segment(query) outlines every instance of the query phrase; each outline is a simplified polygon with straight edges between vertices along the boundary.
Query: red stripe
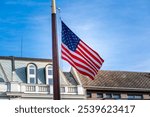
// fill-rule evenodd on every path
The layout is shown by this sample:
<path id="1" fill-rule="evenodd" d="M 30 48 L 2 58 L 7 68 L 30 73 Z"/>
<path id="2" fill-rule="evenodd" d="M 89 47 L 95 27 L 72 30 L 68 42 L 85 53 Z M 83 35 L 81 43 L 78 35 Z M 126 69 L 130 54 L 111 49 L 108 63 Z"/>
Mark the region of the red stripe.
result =
<path id="1" fill-rule="evenodd" d="M 83 58 L 85 60 L 83 60 L 80 58 L 71 53 L 70 51 L 63 46 L 63 43 L 62 45 L 62 49 L 68 53 L 71 57 L 83 63 L 89 67 L 94 71 L 95 71 L 95 75 L 97 73 L 97 69 L 96 69 L 87 62 L 88 61 Z M 77 53 L 76 52 L 76 54 L 77 54 Z M 79 56 L 80 56 L 80 55 L 79 54 Z"/>
<path id="2" fill-rule="evenodd" d="M 92 53 L 82 45 L 82 44 L 81 42 L 80 46 L 83 50 L 87 52 L 91 57 L 99 63 L 102 64 L 101 58 L 98 56 L 96 52 L 94 52 L 99 58 L 99 59 L 92 54 L 94 53 Z M 91 51 L 93 50 L 89 48 Z M 87 44 L 86 46 L 88 47 Z"/>
<path id="3" fill-rule="evenodd" d="M 99 63 L 99 66 L 94 60 L 96 60 L 91 56 L 90 55 L 89 51 L 85 51 L 83 47 L 82 49 L 81 45 L 83 44 L 79 43 L 78 47 L 78 51 L 79 49 L 81 53 L 85 56 L 86 56 L 86 57 L 90 62 L 91 60 L 92 65 L 93 63 L 96 68 L 97 66 L 97 69 L 101 69 L 100 68 L 101 63 Z M 93 61 L 90 57 L 92 57 L 94 59 Z M 83 50 L 84 50 L 84 51 L 83 52 Z"/>
<path id="4" fill-rule="evenodd" d="M 66 61 L 70 64 L 80 73 L 87 76 L 93 80 L 94 80 L 94 77 L 89 74 L 84 72 L 80 70 L 73 64 L 67 59 L 64 57 L 61 58 Z"/>
<path id="5" fill-rule="evenodd" d="M 85 43 L 81 40 L 82 43 L 86 45 L 86 47 L 90 49 L 92 51 L 101 59 L 102 63 L 105 61 L 99 56 L 99 54 L 90 47 Z"/>
<path id="6" fill-rule="evenodd" d="M 63 55 L 70 59 L 75 65 L 76 66 L 77 66 L 89 72 L 95 76 L 97 74 L 95 73 L 86 67 L 74 61 L 71 57 L 66 54 L 67 53 L 62 52 L 62 56 Z"/>
<path id="7" fill-rule="evenodd" d="M 83 57 L 96 69 L 100 69 L 100 65 L 99 67 L 96 63 L 95 65 L 95 62 L 92 61 L 85 53 L 86 52 L 83 52 L 79 47 L 77 51 L 76 49 L 76 53 L 78 50 L 78 54 L 79 54 Z"/>
<path id="8" fill-rule="evenodd" d="M 96 74 L 97 73 L 95 73 L 86 67 L 72 60 L 73 59 L 68 56 L 68 54 L 67 56 L 64 52 L 63 55 L 70 59 L 75 65 L 87 71 L 87 72 L 91 72 L 89 73 L 93 74 L 94 77 Z"/>

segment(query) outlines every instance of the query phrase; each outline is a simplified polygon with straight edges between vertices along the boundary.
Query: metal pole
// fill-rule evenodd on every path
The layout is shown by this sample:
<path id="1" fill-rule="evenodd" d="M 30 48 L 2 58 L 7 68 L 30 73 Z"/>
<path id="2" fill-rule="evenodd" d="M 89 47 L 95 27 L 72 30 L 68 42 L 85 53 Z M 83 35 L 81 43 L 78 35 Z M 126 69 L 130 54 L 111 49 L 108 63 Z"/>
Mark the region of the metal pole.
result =
<path id="1" fill-rule="evenodd" d="M 59 67 L 58 52 L 58 47 L 57 32 L 57 27 L 56 22 L 57 24 L 56 19 L 56 4 L 55 0 L 52 0 L 52 53 L 53 59 L 52 57 L 53 61 L 53 99 L 56 100 L 60 100 L 60 86 L 59 82 L 60 84 L 59 79 Z"/>

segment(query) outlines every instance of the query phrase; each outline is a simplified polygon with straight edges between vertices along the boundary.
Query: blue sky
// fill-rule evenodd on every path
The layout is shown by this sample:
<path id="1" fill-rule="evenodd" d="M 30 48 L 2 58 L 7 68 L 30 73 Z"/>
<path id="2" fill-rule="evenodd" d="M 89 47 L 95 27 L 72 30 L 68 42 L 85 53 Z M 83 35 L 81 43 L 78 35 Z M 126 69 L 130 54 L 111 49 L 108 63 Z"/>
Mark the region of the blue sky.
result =
<path id="1" fill-rule="evenodd" d="M 86 43 L 99 53 L 105 61 L 101 69 L 106 70 L 134 71 L 149 72 L 150 70 L 150 38 L 150 1 L 148 0 L 57 0 L 57 7 L 61 8 L 61 12 L 58 15 L 58 30 L 59 46 L 60 44 L 60 22 L 59 18 L 60 16 L 67 25 Z M 51 0 L 1 0 L 0 3 L 0 56 L 21 56 L 21 38 L 23 41 L 23 48 L 22 55 L 23 57 L 46 58 L 51 58 L 51 48 L 52 50 L 51 41 Z M 60 65 L 63 70 L 69 70 L 70 67 L 71 66 L 64 61 L 60 60 Z"/>

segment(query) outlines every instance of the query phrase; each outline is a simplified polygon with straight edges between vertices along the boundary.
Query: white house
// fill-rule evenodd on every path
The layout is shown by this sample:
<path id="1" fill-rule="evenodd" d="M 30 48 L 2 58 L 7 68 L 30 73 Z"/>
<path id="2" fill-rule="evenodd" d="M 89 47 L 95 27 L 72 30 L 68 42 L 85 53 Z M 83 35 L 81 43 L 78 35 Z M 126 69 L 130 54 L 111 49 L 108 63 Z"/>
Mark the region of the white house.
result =
<path id="1" fill-rule="evenodd" d="M 1 56 L 0 59 L 0 99 L 53 99 L 53 88 L 52 65 L 52 61 L 49 59 L 30 58 L 14 57 L 7 57 Z M 64 74 L 60 69 L 60 75 L 61 99 L 85 99 L 86 97 L 84 88 L 73 78 L 71 80 L 71 74 L 68 73 Z M 65 75 L 69 75 L 70 79 L 68 80 Z"/>

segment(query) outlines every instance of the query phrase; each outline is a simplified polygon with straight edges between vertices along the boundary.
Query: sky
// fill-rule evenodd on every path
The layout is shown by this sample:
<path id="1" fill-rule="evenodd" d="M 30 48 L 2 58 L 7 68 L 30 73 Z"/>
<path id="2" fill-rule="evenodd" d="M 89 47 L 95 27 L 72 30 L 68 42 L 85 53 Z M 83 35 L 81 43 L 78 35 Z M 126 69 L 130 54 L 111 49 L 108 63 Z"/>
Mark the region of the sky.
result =
<path id="1" fill-rule="evenodd" d="M 64 21 L 71 30 L 87 44 L 96 51 L 100 54 L 100 55 L 105 61 L 101 69 L 103 70 L 124 71 L 150 72 L 150 31 L 150 0 L 56 0 L 58 10 L 57 11 L 57 29 L 59 44 L 59 49 L 60 51 L 61 37 L 61 29 L 60 18 Z M 52 50 L 51 27 L 51 0 L 0 0 L 0 56 L 10 56 L 38 58 L 52 59 Z M 71 66 L 64 61 L 60 59 L 60 66 L 63 71 L 68 71 Z M 22 52 L 21 49 L 21 39 L 22 41 Z"/>

